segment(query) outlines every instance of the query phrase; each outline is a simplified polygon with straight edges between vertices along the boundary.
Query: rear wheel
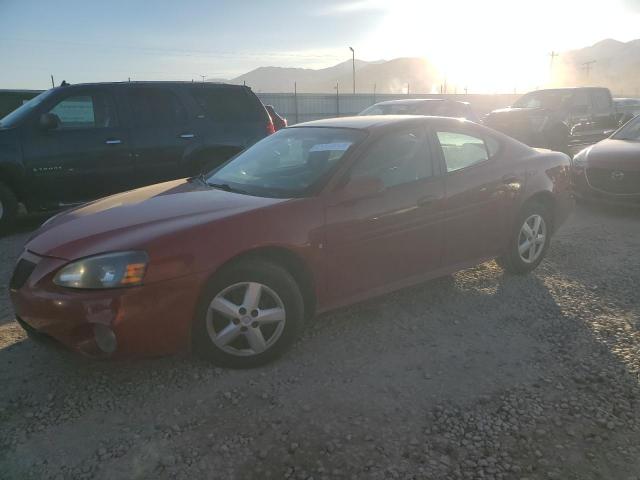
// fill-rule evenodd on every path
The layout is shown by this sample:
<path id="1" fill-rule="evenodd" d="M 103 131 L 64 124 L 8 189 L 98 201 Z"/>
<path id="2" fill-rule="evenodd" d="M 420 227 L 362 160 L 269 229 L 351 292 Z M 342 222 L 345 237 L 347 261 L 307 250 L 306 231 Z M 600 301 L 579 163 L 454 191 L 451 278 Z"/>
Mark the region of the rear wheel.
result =
<path id="1" fill-rule="evenodd" d="M 292 343 L 303 325 L 304 315 L 304 306 L 300 289 L 291 275 L 280 266 L 259 260 L 249 262 L 242 262 L 224 269 L 209 284 L 200 300 L 193 329 L 192 343 L 196 353 L 220 365 L 236 368 L 249 368 L 264 364 L 276 358 Z"/>
<path id="2" fill-rule="evenodd" d="M 13 192 L 10 188 L 0 181 L 0 234 L 10 230 L 14 223 L 17 215 L 18 207 L 18 202 Z"/>
<path id="3" fill-rule="evenodd" d="M 522 274 L 530 272 L 538 266 L 544 257 L 549 246 L 551 233 L 551 218 L 547 209 L 542 203 L 532 202 L 525 205 L 519 216 L 506 253 L 497 260 L 498 264 L 510 273 Z"/>

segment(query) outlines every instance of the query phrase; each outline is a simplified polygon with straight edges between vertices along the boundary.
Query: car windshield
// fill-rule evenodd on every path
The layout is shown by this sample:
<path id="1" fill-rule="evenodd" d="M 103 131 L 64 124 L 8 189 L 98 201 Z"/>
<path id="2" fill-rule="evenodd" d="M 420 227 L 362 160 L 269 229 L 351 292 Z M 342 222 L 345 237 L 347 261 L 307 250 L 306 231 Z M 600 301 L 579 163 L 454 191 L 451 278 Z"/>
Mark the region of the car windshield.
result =
<path id="1" fill-rule="evenodd" d="M 571 91 L 556 90 L 549 90 L 545 91 L 537 91 L 526 94 L 517 100 L 513 105 L 513 107 L 520 108 L 533 108 L 554 109 L 558 109 L 560 106 L 565 105 L 570 101 L 572 93 Z"/>
<path id="2" fill-rule="evenodd" d="M 636 116 L 635 118 L 631 120 L 614 134 L 611 138 L 621 140 L 640 141 L 640 116 Z"/>
<path id="3" fill-rule="evenodd" d="M 410 115 L 417 114 L 424 115 L 428 114 L 439 115 L 443 113 L 443 102 L 439 101 L 434 102 L 404 103 L 379 104 L 374 105 L 366 109 L 359 114 L 360 116 L 375 115 Z"/>
<path id="4" fill-rule="evenodd" d="M 366 136 L 365 132 L 353 129 L 316 127 L 300 127 L 282 130 L 262 140 L 210 173 L 204 176 L 205 182 L 212 186 L 253 195 L 280 198 L 307 196 L 317 184 L 322 182 L 353 145 L 359 142 Z"/>
<path id="5" fill-rule="evenodd" d="M 16 126 L 32 111 L 41 103 L 48 98 L 48 97 L 53 90 L 48 90 L 40 94 L 26 102 L 1 119 L 0 120 L 0 127 L 5 128 L 10 128 Z"/>

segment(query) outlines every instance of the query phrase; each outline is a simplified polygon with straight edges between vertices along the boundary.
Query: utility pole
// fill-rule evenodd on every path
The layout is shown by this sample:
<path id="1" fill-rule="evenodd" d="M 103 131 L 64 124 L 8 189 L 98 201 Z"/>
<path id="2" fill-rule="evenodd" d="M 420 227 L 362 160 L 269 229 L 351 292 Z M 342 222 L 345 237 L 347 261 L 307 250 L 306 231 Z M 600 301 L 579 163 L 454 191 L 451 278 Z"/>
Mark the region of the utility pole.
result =
<path id="1" fill-rule="evenodd" d="M 353 94 L 357 93 L 356 92 L 356 88 L 355 69 L 355 52 L 353 48 L 351 47 L 349 47 L 352 53 L 352 70 L 353 90 Z"/>
<path id="2" fill-rule="evenodd" d="M 294 81 L 294 102 L 295 122 L 299 124 L 298 102 L 297 95 L 297 82 Z"/>
<path id="3" fill-rule="evenodd" d="M 596 63 L 596 60 L 591 60 L 593 61 L 590 61 L 582 63 L 582 68 L 585 72 L 585 74 L 588 81 L 590 73 L 592 66 L 592 65 Z"/>
<path id="4" fill-rule="evenodd" d="M 553 51 L 549 54 L 550 58 L 550 75 L 552 79 L 554 59 L 560 55 L 554 51 Z"/>
<path id="5" fill-rule="evenodd" d="M 337 111 L 336 116 L 338 117 L 340 116 L 339 101 L 339 82 L 337 82 L 336 85 L 336 113 Z"/>
<path id="6" fill-rule="evenodd" d="M 52 88 L 56 87 L 55 86 L 54 78 L 52 74 L 51 73 L 51 78 Z"/>
<path id="7" fill-rule="evenodd" d="M 202 82 L 204 83 L 205 81 L 206 75 L 198 75 L 202 78 Z"/>

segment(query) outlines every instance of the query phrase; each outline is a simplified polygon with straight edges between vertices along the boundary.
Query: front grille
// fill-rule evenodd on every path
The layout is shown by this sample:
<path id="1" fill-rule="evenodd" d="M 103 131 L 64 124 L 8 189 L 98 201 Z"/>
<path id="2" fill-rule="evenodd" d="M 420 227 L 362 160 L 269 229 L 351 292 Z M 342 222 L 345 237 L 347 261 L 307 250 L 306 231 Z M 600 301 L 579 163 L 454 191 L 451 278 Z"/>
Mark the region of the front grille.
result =
<path id="1" fill-rule="evenodd" d="M 17 290 L 23 286 L 35 268 L 37 264 L 24 259 L 20 259 L 14 271 L 10 281 L 10 289 Z"/>
<path id="2" fill-rule="evenodd" d="M 586 173 L 587 180 L 590 186 L 607 193 L 623 195 L 640 194 L 640 171 L 626 171 L 611 169 L 591 168 L 587 168 Z"/>

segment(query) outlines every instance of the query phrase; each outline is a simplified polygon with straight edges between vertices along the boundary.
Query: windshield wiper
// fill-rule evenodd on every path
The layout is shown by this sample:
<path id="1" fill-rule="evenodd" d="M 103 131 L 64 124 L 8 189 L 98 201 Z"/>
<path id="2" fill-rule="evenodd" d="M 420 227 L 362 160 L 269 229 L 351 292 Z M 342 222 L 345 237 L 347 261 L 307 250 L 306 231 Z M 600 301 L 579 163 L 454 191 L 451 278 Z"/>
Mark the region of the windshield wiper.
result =
<path id="1" fill-rule="evenodd" d="M 217 183 L 209 182 L 205 180 L 202 180 L 210 187 L 229 192 L 245 194 L 247 193 L 246 191 L 233 187 L 228 184 L 224 183 Z"/>

